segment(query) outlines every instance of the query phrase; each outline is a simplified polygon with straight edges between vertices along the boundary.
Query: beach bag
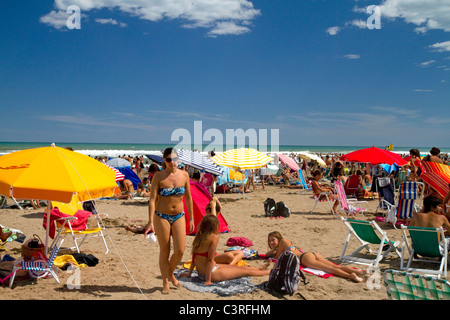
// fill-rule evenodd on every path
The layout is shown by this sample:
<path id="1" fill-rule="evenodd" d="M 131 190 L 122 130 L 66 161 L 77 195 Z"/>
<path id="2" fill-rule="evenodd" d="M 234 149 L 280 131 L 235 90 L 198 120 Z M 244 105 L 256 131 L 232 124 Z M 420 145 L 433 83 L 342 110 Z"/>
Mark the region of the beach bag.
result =
<path id="1" fill-rule="evenodd" d="M 301 280 L 306 284 L 306 279 L 304 275 L 300 269 L 300 263 L 298 258 L 292 251 L 286 251 L 281 254 L 276 263 L 274 267 L 271 271 L 268 280 L 265 285 L 266 289 L 283 295 L 288 293 L 291 297 L 297 290 Z"/>
<path id="2" fill-rule="evenodd" d="M 28 261 L 33 259 L 35 257 L 39 257 L 45 253 L 45 246 L 42 241 L 38 235 L 34 234 L 32 239 L 29 240 L 21 246 L 21 254 L 24 259 Z"/>
<path id="3" fill-rule="evenodd" d="M 265 202 L 264 200 L 264 208 L 265 216 L 267 217 L 271 217 L 276 216 L 275 211 L 276 213 L 276 204 L 275 200 L 271 198 L 267 198 Z"/>
<path id="4" fill-rule="evenodd" d="M 83 210 L 86 211 L 90 212 L 94 214 L 98 214 L 95 207 L 95 202 L 93 200 L 90 200 L 83 202 Z"/>
<path id="5" fill-rule="evenodd" d="M 388 186 L 390 183 L 390 178 L 388 177 L 379 177 L 378 179 L 378 183 L 381 188 Z"/>
<path id="6" fill-rule="evenodd" d="M 290 209 L 285 205 L 283 201 L 281 201 L 276 203 L 276 207 L 275 209 L 277 218 L 278 217 L 289 217 L 290 215 Z"/>

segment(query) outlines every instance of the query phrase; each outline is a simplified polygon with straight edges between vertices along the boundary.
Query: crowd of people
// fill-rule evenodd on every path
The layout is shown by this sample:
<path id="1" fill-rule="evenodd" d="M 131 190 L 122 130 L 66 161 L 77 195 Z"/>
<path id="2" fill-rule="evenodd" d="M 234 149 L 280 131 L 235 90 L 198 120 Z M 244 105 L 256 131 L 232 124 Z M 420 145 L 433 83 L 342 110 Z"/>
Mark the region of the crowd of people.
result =
<path id="1" fill-rule="evenodd" d="M 175 287 L 181 286 L 174 273 L 184 254 L 186 243 L 186 223 L 185 214 L 192 218 L 192 197 L 190 191 L 190 180 L 198 181 L 201 173 L 197 170 L 189 170 L 188 166 L 179 165 L 177 150 L 168 147 L 163 153 L 164 165 L 151 164 L 148 168 L 147 175 L 143 177 L 137 191 L 126 189 L 131 186 L 124 180 L 123 184 L 124 192 L 149 198 L 148 212 L 149 218 L 147 225 L 139 231 L 145 235 L 156 233 L 160 248 L 159 263 L 163 284 L 163 294 L 169 294 L 171 282 Z M 376 177 L 381 175 L 390 177 L 394 184 L 400 176 L 398 172 L 404 172 L 406 181 L 421 181 L 422 161 L 430 161 L 448 164 L 448 155 L 441 155 L 438 148 L 432 148 L 429 155 L 422 157 L 417 149 L 411 149 L 408 164 L 386 173 L 381 166 L 356 163 L 346 163 L 340 160 L 338 155 L 329 155 L 321 156 L 326 165 L 322 166 L 315 161 L 306 161 L 292 156 L 302 170 L 297 172 L 282 164 L 279 172 L 273 174 L 264 168 L 244 173 L 248 176 L 246 189 L 256 189 L 259 182 L 264 190 L 266 184 L 278 184 L 282 187 L 297 187 L 300 179 L 299 174 L 304 171 L 306 179 L 310 181 L 313 191 L 316 195 L 327 193 L 330 200 L 334 200 L 333 211 L 337 209 L 339 202 L 334 192 L 333 183 L 339 180 L 344 184 L 355 177 L 362 198 L 367 196 Z M 192 261 L 190 270 L 181 276 L 189 277 L 195 268 L 204 281 L 205 286 L 215 282 L 247 276 L 262 276 L 271 274 L 268 265 L 260 267 L 237 266 L 243 255 L 241 251 L 233 251 L 217 254 L 217 247 L 219 236 L 217 214 L 223 210 L 218 198 L 214 196 L 205 210 L 206 214 L 200 222 L 189 219 L 189 229 L 193 230 L 198 223 L 197 230 L 192 246 Z M 282 252 L 288 250 L 294 253 L 304 266 L 320 270 L 358 283 L 363 281 L 365 271 L 332 263 L 317 252 L 305 252 L 275 231 L 268 234 L 268 242 L 269 250 L 265 256 L 275 258 L 279 257 Z M 449 219 L 450 191 L 445 198 L 439 197 L 427 185 L 421 213 L 416 213 L 410 222 L 411 226 L 434 227 L 443 227 L 450 231 Z M 138 173 L 137 168 L 144 165 L 142 159 L 133 159 L 133 166 Z M 183 196 L 187 205 L 188 212 L 184 213 Z"/>

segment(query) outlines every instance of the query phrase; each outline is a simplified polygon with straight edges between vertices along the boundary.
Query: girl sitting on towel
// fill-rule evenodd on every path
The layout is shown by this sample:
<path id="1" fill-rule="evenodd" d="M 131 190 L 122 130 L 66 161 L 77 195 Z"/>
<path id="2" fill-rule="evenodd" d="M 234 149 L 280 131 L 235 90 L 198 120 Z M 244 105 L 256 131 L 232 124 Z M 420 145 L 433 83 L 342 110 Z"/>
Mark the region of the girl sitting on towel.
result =
<path id="1" fill-rule="evenodd" d="M 316 252 L 304 252 L 297 247 L 293 246 L 292 242 L 285 238 L 284 239 L 279 232 L 275 231 L 268 234 L 268 243 L 270 250 L 265 255 L 266 258 L 273 258 L 277 259 L 286 250 L 292 251 L 299 259 L 301 266 L 323 271 L 327 273 L 359 283 L 363 281 L 361 276 L 365 275 L 365 271 L 356 269 L 350 267 L 337 265 L 326 259 L 323 256 Z"/>
<path id="2" fill-rule="evenodd" d="M 217 282 L 250 276 L 262 276 L 270 274 L 270 270 L 265 270 L 261 268 L 224 264 L 217 263 L 215 260 L 217 246 L 219 238 L 219 220 L 214 214 L 207 214 L 199 224 L 197 233 L 192 245 L 192 262 L 188 273 L 181 274 L 181 276 L 190 277 L 195 266 L 198 273 L 205 281 L 204 285 L 211 285 L 215 282 Z"/>

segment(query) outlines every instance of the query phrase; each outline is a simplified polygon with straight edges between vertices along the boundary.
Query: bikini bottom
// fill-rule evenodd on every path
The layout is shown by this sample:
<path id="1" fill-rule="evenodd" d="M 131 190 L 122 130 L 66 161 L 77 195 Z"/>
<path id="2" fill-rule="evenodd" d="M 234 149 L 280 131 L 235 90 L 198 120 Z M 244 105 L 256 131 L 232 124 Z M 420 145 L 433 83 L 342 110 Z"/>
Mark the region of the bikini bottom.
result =
<path id="1" fill-rule="evenodd" d="M 186 214 L 183 212 L 180 213 L 175 215 L 170 215 L 163 213 L 160 212 L 155 210 L 155 214 L 163 219 L 166 219 L 171 225 L 180 218 L 181 218 Z"/>

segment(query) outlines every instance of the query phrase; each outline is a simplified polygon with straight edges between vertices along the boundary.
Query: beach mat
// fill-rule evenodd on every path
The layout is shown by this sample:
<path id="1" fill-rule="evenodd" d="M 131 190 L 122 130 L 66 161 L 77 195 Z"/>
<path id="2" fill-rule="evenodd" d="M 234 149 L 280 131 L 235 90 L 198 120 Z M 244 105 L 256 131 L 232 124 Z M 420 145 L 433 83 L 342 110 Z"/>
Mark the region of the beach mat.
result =
<path id="1" fill-rule="evenodd" d="M 212 293 L 216 294 L 220 296 L 230 296 L 241 293 L 251 293 L 258 287 L 251 282 L 251 277 L 245 277 L 219 282 L 214 282 L 213 285 L 204 285 L 205 281 L 201 279 L 196 271 L 193 271 L 190 278 L 186 277 L 181 277 L 180 274 L 188 272 L 188 269 L 178 269 L 173 272 L 178 280 L 179 280 L 183 287 L 191 291 L 205 293 Z"/>

